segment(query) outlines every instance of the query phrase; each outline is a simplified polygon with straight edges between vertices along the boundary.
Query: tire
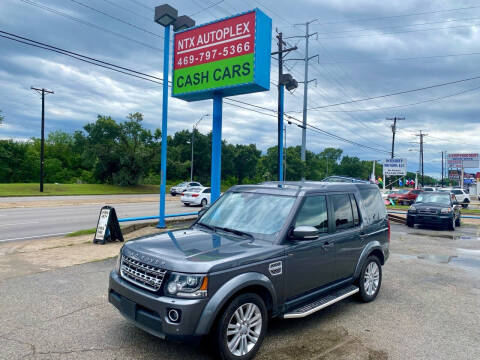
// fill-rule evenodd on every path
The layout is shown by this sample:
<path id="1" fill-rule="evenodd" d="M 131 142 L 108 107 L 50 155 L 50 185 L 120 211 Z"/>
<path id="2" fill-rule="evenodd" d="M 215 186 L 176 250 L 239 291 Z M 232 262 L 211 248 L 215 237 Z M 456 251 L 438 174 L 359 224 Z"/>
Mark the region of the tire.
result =
<path id="1" fill-rule="evenodd" d="M 201 200 L 201 206 L 204 207 L 206 206 L 208 202 L 206 198 L 205 198 Z"/>
<path id="2" fill-rule="evenodd" d="M 172 196 L 176 196 L 176 193 L 171 193 Z"/>
<path id="3" fill-rule="evenodd" d="M 413 220 L 408 218 L 407 217 L 407 221 L 406 223 L 408 227 L 413 228 L 415 224 Z"/>
<path id="4" fill-rule="evenodd" d="M 460 213 L 457 219 L 456 218 L 455 225 L 458 227 L 462 226 L 461 225 L 461 217 Z"/>
<path id="5" fill-rule="evenodd" d="M 463 203 L 462 204 L 462 208 L 468 208 L 469 204 L 469 200 L 468 199 L 464 199 Z"/>
<path id="6" fill-rule="evenodd" d="M 455 231 L 456 225 L 456 221 L 454 217 L 453 217 L 451 221 L 448 224 L 448 229 L 452 231 Z"/>
<path id="7" fill-rule="evenodd" d="M 253 358 L 258 351 L 265 336 L 268 322 L 267 311 L 265 304 L 261 297 L 253 293 L 246 293 L 238 296 L 228 305 L 218 319 L 213 336 L 215 348 L 218 357 L 223 360 L 248 360 Z M 247 315 L 244 311 L 251 311 L 251 317 L 254 321 L 255 326 L 241 325 L 239 328 L 239 323 L 237 315 L 241 315 L 240 308 Z M 246 340 L 247 350 L 246 354 L 242 352 L 242 347 Z M 239 339 L 237 345 L 233 341 L 237 335 Z M 257 337 L 253 336 L 251 330 L 259 335 Z M 231 334 L 227 334 L 229 326 L 230 330 Z M 257 318 L 260 314 L 260 319 Z M 253 341 L 256 337 L 256 342 Z"/>
<path id="8" fill-rule="evenodd" d="M 379 259 L 375 256 L 369 256 L 366 260 L 362 268 L 358 282 L 360 291 L 359 292 L 359 296 L 362 301 L 367 303 L 373 301 L 377 296 L 381 286 L 382 276 L 382 270 L 381 265 Z"/>
<path id="9" fill-rule="evenodd" d="M 190 204 L 189 203 L 185 203 L 183 204 L 187 207 L 189 207 Z"/>

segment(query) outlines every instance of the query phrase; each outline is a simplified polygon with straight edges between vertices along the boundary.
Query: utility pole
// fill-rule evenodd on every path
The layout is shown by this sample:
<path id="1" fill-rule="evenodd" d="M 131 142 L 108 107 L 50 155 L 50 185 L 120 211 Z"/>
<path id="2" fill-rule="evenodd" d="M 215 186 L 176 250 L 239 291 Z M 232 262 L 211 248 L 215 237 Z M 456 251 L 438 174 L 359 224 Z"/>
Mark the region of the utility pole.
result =
<path id="1" fill-rule="evenodd" d="M 308 90 L 308 86 L 309 82 L 316 81 L 316 79 L 309 80 L 308 68 L 309 61 L 315 58 L 319 59 L 319 55 L 309 56 L 309 38 L 312 36 L 317 35 L 317 32 L 313 33 L 309 33 L 309 28 L 310 24 L 318 20 L 318 18 L 302 24 L 294 24 L 297 25 L 305 25 L 306 29 L 305 35 L 297 36 L 293 36 L 290 38 L 305 38 L 305 57 L 302 59 L 290 59 L 288 60 L 304 61 L 304 78 L 303 85 L 304 83 L 303 104 L 302 134 L 301 159 L 302 162 L 305 166 L 306 158 L 306 140 L 307 118 L 307 110 Z M 303 172 L 302 174 L 302 180 L 306 180 Z"/>
<path id="2" fill-rule="evenodd" d="M 441 152 L 442 156 L 442 165 L 441 182 L 441 186 L 443 189 L 444 185 L 444 153 L 443 151 Z"/>
<path id="3" fill-rule="evenodd" d="M 41 94 L 42 98 L 42 102 L 41 133 L 41 142 L 40 165 L 40 192 L 43 192 L 44 184 L 44 125 L 45 103 L 45 94 L 54 94 L 54 92 L 52 91 L 47 90 L 43 88 L 40 89 L 38 88 L 31 87 L 32 90 L 34 90 L 40 94 Z"/>
<path id="4" fill-rule="evenodd" d="M 288 54 L 289 52 L 297 49 L 297 47 L 285 48 L 286 44 L 283 40 L 283 35 L 281 31 L 277 36 L 278 42 L 278 51 L 272 52 L 271 55 L 278 55 L 278 63 L 279 67 L 278 74 L 278 107 L 277 114 L 278 112 L 277 140 L 278 144 L 277 147 L 278 181 L 282 181 L 284 177 L 283 176 L 283 131 L 284 101 L 284 89 L 286 86 L 288 90 L 296 88 L 299 84 L 292 77 L 290 74 L 283 74 L 283 68 L 284 54 Z"/>
<path id="5" fill-rule="evenodd" d="M 386 118 L 386 120 L 391 121 L 393 121 L 393 124 L 391 125 L 392 131 L 392 138 L 391 157 L 393 160 L 394 156 L 395 138 L 395 137 L 397 129 L 397 120 L 405 120 L 405 117 L 396 117 L 396 116 L 392 118 Z"/>
<path id="6" fill-rule="evenodd" d="M 193 172 L 194 154 L 194 133 L 198 125 L 203 119 L 204 117 L 209 116 L 209 114 L 205 114 L 200 117 L 200 118 L 193 126 L 192 130 L 191 149 L 191 175 L 190 180 L 192 183 L 193 179 Z"/>
<path id="7" fill-rule="evenodd" d="M 420 139 L 420 166 L 421 176 L 421 180 L 422 188 L 424 185 L 424 137 L 429 135 L 424 133 L 423 134 L 422 130 L 419 130 L 419 134 L 415 135 L 418 136 Z"/>

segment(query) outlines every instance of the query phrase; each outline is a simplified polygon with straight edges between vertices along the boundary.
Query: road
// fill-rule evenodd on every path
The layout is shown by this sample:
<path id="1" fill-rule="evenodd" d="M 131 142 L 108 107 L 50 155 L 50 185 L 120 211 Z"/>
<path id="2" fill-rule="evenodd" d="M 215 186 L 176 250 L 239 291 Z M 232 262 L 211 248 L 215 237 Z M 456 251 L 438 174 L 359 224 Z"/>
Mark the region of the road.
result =
<path id="1" fill-rule="evenodd" d="M 467 360 L 480 358 L 479 330 L 480 314 L 478 310 L 480 305 L 480 228 L 473 226 L 463 226 L 454 232 L 419 229 L 393 224 L 392 229 L 391 256 L 383 269 L 382 287 L 376 300 L 365 305 L 352 298 L 348 298 L 304 319 L 274 320 L 270 322 L 268 332 L 256 360 L 351 360 L 402 360 L 406 359 Z M 0 359 L 90 359 L 193 360 L 212 359 L 207 346 L 198 347 L 160 340 L 136 328 L 126 320 L 107 301 L 108 274 L 114 265 L 114 260 L 110 259 L 30 275 L 18 276 L 0 282 Z"/>
<path id="2" fill-rule="evenodd" d="M 61 235 L 80 230 L 94 228 L 97 223 L 99 211 L 102 206 L 107 204 L 113 206 L 116 210 L 119 218 L 157 215 L 159 210 L 158 196 L 148 195 L 116 195 L 114 196 L 77 196 L 40 198 L 36 197 L 14 198 L 0 198 L 0 204 L 13 204 L 24 207 L 0 208 L 0 242 L 11 241 L 16 241 Z M 182 205 L 178 196 L 173 198 L 169 196 L 166 202 L 166 214 L 190 212 L 198 211 L 199 208 L 188 208 Z"/>

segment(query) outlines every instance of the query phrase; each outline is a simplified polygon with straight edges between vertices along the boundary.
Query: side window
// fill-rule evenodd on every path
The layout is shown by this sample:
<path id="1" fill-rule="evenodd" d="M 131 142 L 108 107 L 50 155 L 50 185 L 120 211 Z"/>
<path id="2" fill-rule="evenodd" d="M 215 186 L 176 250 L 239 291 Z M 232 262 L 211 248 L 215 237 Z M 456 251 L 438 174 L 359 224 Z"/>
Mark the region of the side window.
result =
<path id="1" fill-rule="evenodd" d="M 208 188 L 204 190 L 203 193 L 211 193 L 211 189 L 209 188 Z"/>
<path id="2" fill-rule="evenodd" d="M 360 219 L 358 205 L 356 200 L 352 193 L 351 195 L 350 193 L 350 198 L 353 212 L 353 216 L 354 226 L 359 226 L 360 224 Z"/>
<path id="3" fill-rule="evenodd" d="M 298 213 L 295 224 L 295 227 L 300 226 L 312 226 L 318 229 L 322 233 L 328 233 L 328 216 L 326 198 L 325 196 L 312 196 L 306 198 L 301 208 Z"/>
<path id="4" fill-rule="evenodd" d="M 386 218 L 387 216 L 386 208 L 381 197 L 379 190 L 371 188 L 360 188 L 360 196 L 366 211 L 366 217 L 370 220 L 367 222 L 375 222 Z"/>
<path id="5" fill-rule="evenodd" d="M 334 208 L 336 229 L 338 230 L 352 228 L 354 224 L 351 201 L 348 194 L 340 194 L 338 195 L 332 195 L 330 198 L 332 199 Z"/>

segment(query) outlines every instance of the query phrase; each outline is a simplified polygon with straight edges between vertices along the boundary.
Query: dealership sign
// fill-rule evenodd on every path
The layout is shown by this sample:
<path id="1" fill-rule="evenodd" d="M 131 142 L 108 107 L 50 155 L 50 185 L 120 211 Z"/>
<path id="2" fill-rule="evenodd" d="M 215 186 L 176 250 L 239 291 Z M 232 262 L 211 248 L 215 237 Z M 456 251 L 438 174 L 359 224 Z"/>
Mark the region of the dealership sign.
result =
<path id="1" fill-rule="evenodd" d="M 479 154 L 477 153 L 471 153 L 467 154 L 448 154 L 448 167 L 451 168 L 478 168 L 479 166 Z"/>
<path id="2" fill-rule="evenodd" d="M 388 176 L 392 176 L 399 175 L 403 176 L 407 174 L 407 159 L 403 158 L 395 158 L 391 159 L 385 159 L 383 165 L 383 171 L 384 175 Z"/>
<path id="3" fill-rule="evenodd" d="M 270 86 L 271 34 L 271 19 L 259 10 L 255 10 L 175 33 L 174 40 L 174 56 L 172 96 L 188 101 L 195 101 L 213 98 L 213 93 L 229 96 L 269 90 Z"/>

